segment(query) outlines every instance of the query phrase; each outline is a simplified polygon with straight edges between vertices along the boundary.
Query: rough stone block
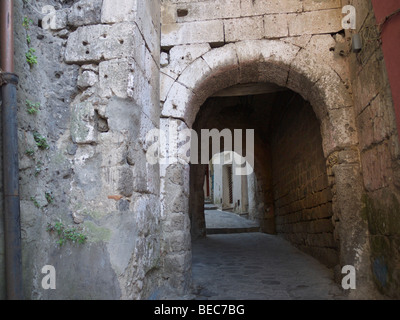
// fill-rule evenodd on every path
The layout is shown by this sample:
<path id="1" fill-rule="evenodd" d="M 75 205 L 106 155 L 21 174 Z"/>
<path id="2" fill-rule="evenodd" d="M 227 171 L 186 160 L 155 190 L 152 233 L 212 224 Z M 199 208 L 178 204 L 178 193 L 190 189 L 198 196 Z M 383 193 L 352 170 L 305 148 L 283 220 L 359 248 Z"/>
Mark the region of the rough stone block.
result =
<path id="1" fill-rule="evenodd" d="M 77 27 L 87 25 L 91 25 L 101 23 L 101 13 L 102 1 L 94 0 L 82 0 L 75 3 L 71 8 L 68 14 L 68 24 L 72 26 Z"/>
<path id="2" fill-rule="evenodd" d="M 287 0 L 283 1 L 277 0 L 269 1 L 271 0 L 259 0 L 255 1 L 251 0 L 241 0 L 241 16 L 251 16 L 263 14 L 283 13 L 300 12 L 303 10 L 303 1 L 299 0 Z"/>
<path id="3" fill-rule="evenodd" d="M 102 10 L 101 15 L 101 22 L 107 24 L 123 22 L 134 22 L 136 18 L 137 6 L 137 0 L 118 0 L 117 4 L 115 0 L 103 0 Z"/>
<path id="4" fill-rule="evenodd" d="M 288 15 L 284 14 L 278 14 L 276 15 L 268 15 L 264 16 L 264 36 L 267 38 L 275 38 L 286 37 L 289 35 L 288 20 Z"/>
<path id="5" fill-rule="evenodd" d="M 232 19 L 224 20 L 224 24 L 225 40 L 227 42 L 234 42 L 242 40 L 248 40 L 259 39 L 263 38 L 264 31 L 264 27 L 263 18 L 260 16 L 256 17 L 252 17 Z"/>
<path id="6" fill-rule="evenodd" d="M 361 158 L 363 166 L 363 171 L 364 185 L 368 191 L 374 191 L 388 186 L 392 175 L 392 172 L 390 168 L 390 154 L 387 145 L 382 144 L 362 153 Z"/>
<path id="7" fill-rule="evenodd" d="M 147 1 L 139 1 L 137 7 L 137 16 L 136 23 L 150 52 L 154 59 L 158 64 L 160 60 L 160 40 L 161 36 L 160 15 L 159 0 L 149 0 Z"/>
<path id="8" fill-rule="evenodd" d="M 64 10 L 57 10 L 54 15 L 52 20 L 49 21 L 48 26 L 51 30 L 61 30 L 67 27 L 68 23 L 68 12 L 65 8 Z M 43 28 L 45 25 L 45 21 L 43 24 Z"/>
<path id="9" fill-rule="evenodd" d="M 191 227 L 190 226 L 190 219 L 188 214 L 184 213 L 170 213 L 168 219 L 164 222 L 163 227 L 166 232 L 172 232 L 178 230 L 186 230 Z"/>
<path id="10" fill-rule="evenodd" d="M 360 156 L 358 148 L 354 147 L 352 148 L 351 148 L 338 152 L 338 163 L 341 164 L 354 164 L 359 163 L 360 159 Z M 327 186 L 328 186 L 328 184 L 324 185 Z"/>
<path id="11" fill-rule="evenodd" d="M 202 58 L 206 61 L 209 67 L 215 72 L 219 69 L 234 68 L 238 67 L 238 59 L 236 51 L 236 46 L 232 44 L 228 44 L 222 47 L 214 49 L 204 54 L 203 54 Z"/>
<path id="12" fill-rule="evenodd" d="M 287 79 L 291 64 L 299 50 L 299 48 L 279 41 L 271 40 L 267 41 L 251 40 L 236 43 L 236 49 L 238 56 L 241 72 L 241 83 L 254 82 L 256 78 L 260 82 L 271 82 L 282 86 L 286 86 Z"/>
<path id="13" fill-rule="evenodd" d="M 329 70 L 326 65 L 317 60 L 317 55 L 313 52 L 306 50 L 301 50 L 294 60 L 291 67 L 291 71 L 289 76 L 288 83 L 289 88 L 297 92 L 305 91 L 308 86 L 308 91 L 310 91 L 312 84 L 316 83 L 325 73 Z M 307 79 L 307 83 L 305 89 L 299 90 L 304 83 L 300 77 Z"/>
<path id="14" fill-rule="evenodd" d="M 147 115 L 150 120 L 155 124 L 159 121 L 160 111 L 159 105 L 160 101 L 160 87 L 159 80 L 158 69 L 156 69 L 156 76 L 152 76 L 150 80 L 146 74 L 142 72 L 137 63 L 132 59 L 129 63 L 128 95 L 137 105 L 141 107 L 142 112 Z M 148 68 L 149 74 L 152 72 Z"/>
<path id="15" fill-rule="evenodd" d="M 358 141 L 358 137 L 355 125 L 354 114 L 352 108 L 340 108 L 342 109 L 330 110 L 330 117 L 322 119 L 321 128 L 321 133 L 324 138 L 323 141 L 323 147 L 325 156 L 327 157 L 334 151 L 338 149 L 342 149 L 347 147 L 356 145 Z"/>
<path id="16" fill-rule="evenodd" d="M 343 28 L 341 23 L 342 19 L 342 15 L 341 10 L 333 9 L 328 9 L 330 10 L 325 10 L 306 12 L 299 14 L 293 14 L 289 19 L 289 35 L 294 36 L 308 34 L 334 33 L 339 31 Z"/>
<path id="17" fill-rule="evenodd" d="M 182 141 L 189 142 L 187 138 L 191 136 L 191 132 L 183 121 L 174 119 L 161 119 L 160 124 L 160 129 L 164 139 L 160 140 L 159 153 L 161 164 L 161 177 L 165 180 L 163 189 L 160 192 L 166 195 L 175 188 L 172 185 L 180 186 L 185 194 L 189 194 L 188 189 L 189 188 L 188 181 L 184 178 L 188 175 L 189 159 L 187 153 L 187 149 L 188 143 L 182 144 Z M 174 211 L 178 213 L 182 211 Z"/>
<path id="18" fill-rule="evenodd" d="M 378 58 L 379 54 L 375 53 L 368 61 L 360 71 L 354 79 L 352 85 L 354 92 L 355 97 L 354 102 L 356 113 L 359 114 L 364 110 L 379 93 L 381 91 L 381 87 L 377 84 L 381 83 L 385 83 L 383 77 L 382 79 L 383 74 L 381 70 L 382 65 Z"/>
<path id="19" fill-rule="evenodd" d="M 163 103 L 165 101 L 171 88 L 175 81 L 174 79 L 167 75 L 162 72 L 161 71 L 160 80 L 160 99 Z"/>
<path id="20" fill-rule="evenodd" d="M 319 61 L 323 61 L 325 65 L 326 64 L 340 76 L 341 80 L 347 84 L 350 84 L 349 77 L 349 72 L 348 61 L 345 57 L 341 55 L 340 50 L 345 48 L 346 45 L 344 43 L 345 39 L 339 34 L 338 34 L 333 37 L 329 34 L 322 35 L 316 35 L 312 36 L 305 49 L 310 52 L 317 57 Z"/>
<path id="21" fill-rule="evenodd" d="M 90 71 L 83 71 L 83 73 L 79 76 L 77 86 L 83 89 L 93 86 L 97 83 L 99 79 L 98 75 L 94 72 Z"/>
<path id="22" fill-rule="evenodd" d="M 161 6 L 161 25 L 170 24 L 176 23 L 177 19 L 177 11 L 175 6 L 174 5 L 166 4 L 166 3 Z"/>
<path id="23" fill-rule="evenodd" d="M 181 231 L 176 231 L 166 234 L 164 241 L 165 241 L 165 246 L 168 250 L 170 253 L 176 252 L 178 253 L 183 251 L 184 250 L 188 250 L 189 247 L 190 249 L 191 241 L 190 233 L 189 233 L 184 232 L 187 230 L 183 229 L 175 229 L 178 230 L 183 230 Z"/>
<path id="24" fill-rule="evenodd" d="M 101 166 L 106 169 L 103 170 L 109 172 L 111 168 L 116 168 L 126 163 L 127 159 L 126 150 L 126 145 L 120 142 L 125 140 L 125 135 L 116 131 L 111 132 L 113 133 L 105 133 L 98 136 L 98 143 L 97 150 L 102 156 L 102 162 Z M 110 180 L 114 179 L 107 179 L 107 184 Z"/>
<path id="25" fill-rule="evenodd" d="M 357 118 L 357 123 L 359 131 L 360 143 L 362 149 L 364 150 L 375 144 L 379 144 L 392 134 L 391 133 L 395 131 L 396 126 L 394 122 L 395 117 L 390 117 L 391 113 L 387 108 L 387 104 L 384 102 L 381 94 L 379 94 L 364 110 Z"/>
<path id="26" fill-rule="evenodd" d="M 185 190 L 184 187 L 169 184 L 167 180 L 167 185 L 166 188 L 170 189 L 165 194 L 165 202 L 164 200 L 166 212 L 179 213 L 183 213 L 188 212 L 189 205 L 188 200 L 187 194 L 185 194 Z"/>
<path id="27" fill-rule="evenodd" d="M 341 0 L 303 0 L 303 10 L 306 11 L 312 11 L 328 9 L 335 9 L 340 8 L 342 7 Z"/>
<path id="28" fill-rule="evenodd" d="M 207 63 L 201 58 L 198 58 L 186 68 L 184 73 L 178 78 L 178 82 L 186 86 L 187 88 L 194 89 L 210 74 L 211 74 L 211 70 Z"/>
<path id="29" fill-rule="evenodd" d="M 119 175 L 118 190 L 121 195 L 127 197 L 131 197 L 134 191 L 133 182 L 134 178 L 133 169 L 128 166 L 123 166 L 125 167 L 121 167 L 119 171 Z"/>
<path id="30" fill-rule="evenodd" d="M 160 171 L 159 166 L 146 163 L 147 181 L 147 190 L 146 192 L 156 195 L 160 197 Z"/>
<path id="31" fill-rule="evenodd" d="M 105 115 L 108 120 L 108 124 L 110 129 L 110 132 L 114 133 L 118 132 L 127 136 L 135 141 L 139 136 L 140 125 L 141 109 L 135 102 L 128 98 L 126 99 L 122 99 L 114 95 L 109 101 L 107 106 Z M 122 135 L 117 138 L 124 138 Z"/>
<path id="32" fill-rule="evenodd" d="M 341 212 L 339 216 L 341 223 L 345 224 L 347 228 L 356 227 L 356 226 L 360 227 L 361 218 L 358 214 L 361 208 L 361 200 L 362 196 L 365 192 L 360 171 L 360 164 L 343 164 L 334 166 L 333 170 L 336 181 L 336 196 L 337 196 L 335 205 L 339 206 L 339 210 L 335 210 L 335 213 Z"/>
<path id="33" fill-rule="evenodd" d="M 125 23 L 110 26 L 106 25 L 85 26 L 79 28 L 71 34 L 68 40 L 65 56 L 65 61 L 68 63 L 75 63 L 80 64 L 84 63 L 99 62 L 104 59 L 107 60 L 135 56 L 137 51 L 141 48 L 136 49 L 135 44 L 137 33 L 135 32 L 137 28 L 135 24 Z"/>
<path id="34" fill-rule="evenodd" d="M 205 53 L 211 50 L 210 45 L 207 43 L 203 44 L 194 44 L 190 45 L 176 46 L 171 49 L 169 53 L 169 65 L 161 69 L 163 73 L 164 73 L 175 79 L 186 69 L 188 65 L 201 56 Z"/>
<path id="35" fill-rule="evenodd" d="M 162 116 L 176 118 L 185 119 L 185 117 L 187 106 L 191 99 L 193 95 L 192 91 L 176 81 L 171 88 L 166 101 L 164 104 L 162 112 Z"/>
<path id="36" fill-rule="evenodd" d="M 91 103 L 87 102 L 81 103 L 78 102 L 73 104 L 72 108 L 71 119 L 71 137 L 73 142 L 77 144 L 90 144 L 96 142 L 96 134 L 94 122 L 94 109 Z"/>
<path id="37" fill-rule="evenodd" d="M 167 22 L 182 22 L 201 21 L 213 19 L 223 19 L 236 17 L 240 17 L 240 1 L 234 0 L 220 0 L 209 2 L 208 1 L 202 2 L 198 2 L 170 4 L 164 5 L 165 11 L 163 19 L 163 23 Z"/>
<path id="38" fill-rule="evenodd" d="M 192 44 L 199 43 L 224 43 L 224 31 L 223 22 L 220 20 L 211 20 L 207 21 L 191 22 L 179 24 L 168 24 L 162 26 L 162 32 L 163 36 L 161 40 L 161 47 L 170 47 L 178 45 Z"/>
<path id="39" fill-rule="evenodd" d="M 184 253 L 177 253 L 168 255 L 165 259 L 165 264 L 164 268 L 165 268 L 164 272 L 167 274 L 171 275 L 175 275 L 179 274 L 181 278 L 182 276 L 183 278 L 183 273 L 186 272 L 191 260 L 191 255 L 187 253 L 183 252 Z M 178 279 L 180 278 L 178 277 L 177 279 L 172 279 L 175 281 L 179 281 L 177 282 L 172 284 L 178 286 L 182 285 L 182 284 Z"/>
<path id="40" fill-rule="evenodd" d="M 336 72 L 328 69 L 327 71 L 312 88 L 308 96 L 309 100 L 313 103 L 314 106 L 322 105 L 329 113 L 332 110 L 339 109 L 345 107 L 352 107 L 353 103 L 353 100 L 348 89 L 343 83 L 343 82 Z"/>
<path id="41" fill-rule="evenodd" d="M 121 98 L 128 98 L 128 86 L 129 76 L 131 72 L 130 62 L 126 59 L 117 59 L 115 60 L 107 61 L 99 63 L 99 76 L 100 80 L 99 87 L 102 97 L 110 97 L 114 95 Z"/>
<path id="42" fill-rule="evenodd" d="M 305 48 L 306 46 L 309 42 L 312 36 L 313 35 L 303 35 L 301 36 L 289 37 L 281 39 L 281 41 L 298 46 L 298 47 Z"/>

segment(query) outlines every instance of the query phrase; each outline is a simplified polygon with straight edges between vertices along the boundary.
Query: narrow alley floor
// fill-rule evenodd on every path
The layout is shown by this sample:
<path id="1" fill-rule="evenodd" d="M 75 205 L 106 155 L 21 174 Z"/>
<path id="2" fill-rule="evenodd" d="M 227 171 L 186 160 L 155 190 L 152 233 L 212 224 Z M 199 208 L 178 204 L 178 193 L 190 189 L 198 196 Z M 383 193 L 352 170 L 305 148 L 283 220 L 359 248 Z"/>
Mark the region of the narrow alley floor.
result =
<path id="1" fill-rule="evenodd" d="M 213 234 L 227 234 L 253 232 L 260 232 L 260 226 L 258 222 L 252 221 L 239 216 L 230 212 L 226 212 L 217 210 L 206 210 L 205 215 L 208 235 Z"/>
<path id="2" fill-rule="evenodd" d="M 240 229 L 244 230 L 255 227 L 254 223 L 232 213 L 213 210 L 206 210 L 206 226 L 210 226 L 214 234 L 208 235 L 207 238 L 198 240 L 193 243 L 193 277 L 196 299 L 201 300 L 326 300 L 345 299 L 343 292 L 333 281 L 332 272 L 313 258 L 295 248 L 285 240 L 278 236 L 273 236 L 255 232 L 240 233 Z M 234 233 L 227 233 L 228 229 L 232 229 Z M 223 226 L 223 222 L 227 223 L 228 228 Z"/>

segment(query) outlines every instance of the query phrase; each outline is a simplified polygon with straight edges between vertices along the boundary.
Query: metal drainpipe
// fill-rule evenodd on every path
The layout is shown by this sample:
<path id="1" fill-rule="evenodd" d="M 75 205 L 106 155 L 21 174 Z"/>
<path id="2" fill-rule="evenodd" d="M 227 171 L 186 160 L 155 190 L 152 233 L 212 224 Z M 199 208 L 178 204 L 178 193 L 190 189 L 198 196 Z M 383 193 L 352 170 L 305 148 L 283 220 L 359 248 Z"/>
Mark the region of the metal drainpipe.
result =
<path id="1" fill-rule="evenodd" d="M 23 300 L 22 274 L 21 234 L 20 213 L 19 178 L 18 143 L 17 118 L 17 92 L 18 76 L 14 74 L 14 61 L 13 10 L 13 0 L 0 0 L 0 69 L 0 79 L 2 98 L 2 124 L 3 146 L 3 171 L 4 215 L 5 255 L 6 285 L 7 300 Z"/>

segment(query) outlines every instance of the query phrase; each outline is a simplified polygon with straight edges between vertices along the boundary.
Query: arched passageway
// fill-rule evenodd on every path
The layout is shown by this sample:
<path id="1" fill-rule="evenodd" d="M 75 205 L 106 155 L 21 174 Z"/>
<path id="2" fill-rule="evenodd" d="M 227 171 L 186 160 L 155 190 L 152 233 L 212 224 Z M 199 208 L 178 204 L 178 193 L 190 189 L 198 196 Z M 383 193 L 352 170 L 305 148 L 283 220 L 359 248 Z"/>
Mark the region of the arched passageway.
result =
<path id="1" fill-rule="evenodd" d="M 163 106 L 161 126 L 167 128 L 170 122 L 180 120 L 180 130 L 195 128 L 198 114 L 201 120 L 202 107 L 213 102 L 207 99 L 228 88 L 249 83 L 273 84 L 288 90 L 292 94 L 274 93 L 280 96 L 281 108 L 277 108 L 276 119 L 271 117 L 269 126 L 265 126 L 270 138 L 269 143 L 275 146 L 275 153 L 271 153 L 271 146 L 259 148 L 267 154 L 255 158 L 255 166 L 266 157 L 271 167 L 261 165 L 271 176 L 265 180 L 263 196 L 269 198 L 263 202 L 267 207 L 271 200 L 274 206 L 273 214 L 263 216 L 265 225 L 275 226 L 277 232 L 286 233 L 288 239 L 300 246 L 305 240 L 304 231 L 321 227 L 330 238 L 309 237 L 307 241 L 321 247 L 333 249 L 335 258 L 322 258 L 327 264 L 339 266 L 354 265 L 358 274 L 358 294 L 362 294 L 364 286 L 369 286 L 369 268 L 366 224 L 361 217 L 363 188 L 361 179 L 358 140 L 355 124 L 352 99 L 344 83 L 329 61 L 318 60 L 316 52 L 281 41 L 255 40 L 229 44 L 207 52 L 190 64 L 171 87 Z M 179 284 L 186 289 L 190 282 L 191 243 L 186 240 L 182 245 L 166 253 L 172 258 L 183 257 L 181 267 L 175 271 L 174 285 Z M 189 181 L 190 165 L 171 165 L 162 167 L 162 187 L 171 183 L 171 177 L 180 177 L 179 181 Z M 179 213 L 185 216 L 189 210 L 189 185 L 183 189 L 183 203 L 178 207 L 164 206 L 163 216 L 166 221 Z M 286 218 L 297 219 L 300 214 L 304 218 L 318 216 L 325 221 L 318 226 L 291 222 Z M 187 219 L 182 219 L 184 224 L 175 224 L 175 231 L 183 235 L 191 234 L 191 227 Z M 173 197 L 178 191 L 171 188 L 163 188 L 162 200 Z M 294 148 L 305 147 L 297 152 L 292 152 L 293 158 L 283 149 L 282 144 Z M 202 197 L 192 197 L 197 203 L 190 202 L 191 208 L 204 204 Z M 202 235 L 201 224 L 195 223 L 193 235 Z M 309 121 L 297 121 L 311 116 L 315 118 L 311 126 L 306 125 Z M 318 200 L 314 198 L 316 189 L 325 190 Z M 296 188 L 308 179 L 313 182 L 305 188 Z M 298 173 L 293 176 L 287 175 L 285 166 Z M 294 108 L 291 114 L 282 113 L 290 104 Z M 288 121 L 285 128 L 272 126 L 283 121 Z M 322 257 L 320 250 L 314 250 L 311 254 Z M 316 127 L 321 140 L 317 142 Z M 242 108 L 241 112 L 249 112 L 248 108 Z M 271 170 L 275 164 L 275 176 Z M 289 98 L 298 99 L 296 104 Z M 301 159 L 302 154 L 309 155 Z"/>
<path id="2" fill-rule="evenodd" d="M 251 201 L 247 212 L 250 219 L 258 221 L 262 232 L 270 234 L 280 234 L 297 247 L 311 255 L 330 268 L 339 265 L 339 246 L 332 207 L 332 195 L 328 179 L 326 163 L 322 148 L 322 141 L 319 123 L 311 106 L 300 96 L 292 91 L 280 88 L 273 92 L 248 96 L 210 97 L 201 108 L 192 127 L 201 136 L 201 130 L 216 129 L 221 132 L 226 129 L 233 130 L 254 130 L 255 137 L 254 150 L 254 179 L 249 179 L 252 183 L 247 190 L 250 194 Z M 204 202 L 205 198 L 204 185 L 206 165 L 191 165 L 189 210 L 192 238 L 204 237 L 206 233 Z M 214 202 L 224 201 L 216 197 Z M 252 86 L 246 86 L 251 93 Z M 220 147 L 224 148 L 223 138 Z M 242 94 L 242 90 L 237 93 Z"/>

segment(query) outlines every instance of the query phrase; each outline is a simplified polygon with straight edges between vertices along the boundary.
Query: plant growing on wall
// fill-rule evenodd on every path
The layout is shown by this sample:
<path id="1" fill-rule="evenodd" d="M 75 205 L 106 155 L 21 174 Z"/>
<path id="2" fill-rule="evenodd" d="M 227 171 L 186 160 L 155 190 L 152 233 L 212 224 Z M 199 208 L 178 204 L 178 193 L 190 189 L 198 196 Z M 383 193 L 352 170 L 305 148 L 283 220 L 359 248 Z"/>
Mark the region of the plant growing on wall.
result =
<path id="1" fill-rule="evenodd" d="M 42 171 L 42 167 L 43 163 L 39 162 L 38 162 L 35 167 L 34 173 L 35 177 L 38 177 Z"/>
<path id="2" fill-rule="evenodd" d="M 28 64 L 32 67 L 37 64 L 37 56 L 35 54 L 36 50 L 32 48 L 29 48 L 28 52 L 26 54 L 26 60 Z"/>
<path id="3" fill-rule="evenodd" d="M 58 239 L 57 244 L 61 246 L 60 247 L 67 243 L 68 242 L 82 244 L 86 243 L 88 238 L 75 227 L 66 227 L 62 222 L 58 222 L 53 225 L 53 224 L 49 223 L 47 227 L 47 231 L 52 234 L 58 235 Z"/>
<path id="4" fill-rule="evenodd" d="M 54 202 L 54 198 L 51 193 L 52 192 L 46 192 L 45 195 L 46 199 L 49 204 L 52 204 Z"/>
<path id="5" fill-rule="evenodd" d="M 27 149 L 26 152 L 25 152 L 27 156 L 33 157 L 35 155 L 35 151 L 32 149 Z"/>
<path id="6" fill-rule="evenodd" d="M 34 135 L 34 139 L 38 148 L 42 150 L 48 150 L 50 148 L 45 137 L 36 132 L 34 132 L 33 137 Z"/>
<path id="7" fill-rule="evenodd" d="M 31 200 L 34 204 L 36 208 L 40 209 L 40 205 L 36 198 L 35 197 L 31 197 Z"/>
<path id="8" fill-rule="evenodd" d="M 28 114 L 33 115 L 37 114 L 39 111 L 40 107 L 40 103 L 35 103 L 29 100 L 26 100 L 26 105 Z"/>
<path id="9" fill-rule="evenodd" d="M 29 31 L 30 29 L 30 25 L 34 22 L 26 16 L 25 16 L 23 20 L 23 24 L 22 24 L 26 31 Z"/>
<path id="10" fill-rule="evenodd" d="M 33 22 L 33 21 L 26 16 L 25 16 L 22 24 L 26 32 L 26 41 L 28 46 L 28 50 L 25 55 L 27 63 L 32 67 L 37 64 L 37 57 L 35 54 L 36 50 L 34 48 L 30 47 L 31 43 L 31 37 L 29 34 L 30 27 Z"/>

